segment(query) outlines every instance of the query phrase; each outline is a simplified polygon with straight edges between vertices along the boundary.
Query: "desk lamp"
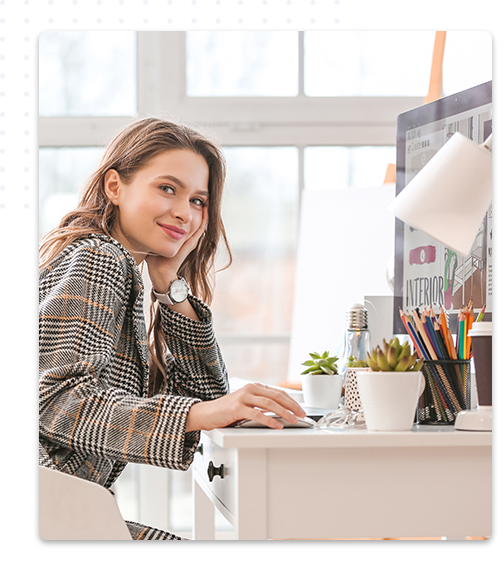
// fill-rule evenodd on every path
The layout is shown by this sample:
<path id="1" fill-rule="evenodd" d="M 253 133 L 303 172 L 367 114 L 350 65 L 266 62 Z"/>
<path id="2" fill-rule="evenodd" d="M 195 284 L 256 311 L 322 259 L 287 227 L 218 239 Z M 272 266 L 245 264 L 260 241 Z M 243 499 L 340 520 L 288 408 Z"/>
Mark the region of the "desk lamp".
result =
<path id="1" fill-rule="evenodd" d="M 492 199 L 492 133 L 482 145 L 478 145 L 457 131 L 408 184 L 389 206 L 396 217 L 410 226 L 423 232 L 452 250 L 466 257 L 470 252 L 483 219 Z M 456 418 L 455 428 L 459 430 L 491 430 L 492 422 L 492 403 L 491 406 L 479 406 L 477 410 L 460 412 Z"/>

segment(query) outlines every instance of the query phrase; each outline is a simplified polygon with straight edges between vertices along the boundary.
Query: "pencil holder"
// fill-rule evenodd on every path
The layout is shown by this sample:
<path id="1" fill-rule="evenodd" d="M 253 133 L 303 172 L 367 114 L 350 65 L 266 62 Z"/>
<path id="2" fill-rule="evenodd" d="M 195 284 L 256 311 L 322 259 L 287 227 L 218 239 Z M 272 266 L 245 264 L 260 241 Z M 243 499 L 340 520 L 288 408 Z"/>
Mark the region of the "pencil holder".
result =
<path id="1" fill-rule="evenodd" d="M 416 421 L 418 424 L 453 425 L 459 411 L 471 409 L 470 380 L 470 360 L 430 360 L 423 363 L 422 370 L 426 384 L 425 389 L 418 402 Z"/>

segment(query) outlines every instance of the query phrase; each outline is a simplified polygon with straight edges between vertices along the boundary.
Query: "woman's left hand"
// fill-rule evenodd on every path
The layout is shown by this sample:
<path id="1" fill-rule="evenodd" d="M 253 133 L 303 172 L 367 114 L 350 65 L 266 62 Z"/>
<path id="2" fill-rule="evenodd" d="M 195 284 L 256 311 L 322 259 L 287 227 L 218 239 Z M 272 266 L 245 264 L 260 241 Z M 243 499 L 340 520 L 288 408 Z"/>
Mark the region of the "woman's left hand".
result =
<path id="1" fill-rule="evenodd" d="M 158 255 L 147 255 L 146 260 L 148 267 L 148 272 L 153 285 L 158 293 L 165 293 L 169 290 L 171 282 L 178 278 L 178 270 L 187 257 L 196 247 L 202 235 L 204 234 L 208 220 L 208 211 L 207 207 L 203 207 L 202 212 L 202 220 L 199 228 L 186 239 L 175 256 L 168 258 Z"/>

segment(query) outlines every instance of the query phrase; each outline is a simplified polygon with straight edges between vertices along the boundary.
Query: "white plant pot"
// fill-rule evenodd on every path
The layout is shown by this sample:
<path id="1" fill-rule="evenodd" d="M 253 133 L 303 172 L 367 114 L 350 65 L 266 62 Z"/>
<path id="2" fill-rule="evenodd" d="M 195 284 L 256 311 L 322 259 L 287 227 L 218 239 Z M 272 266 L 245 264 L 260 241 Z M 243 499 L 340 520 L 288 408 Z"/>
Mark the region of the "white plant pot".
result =
<path id="1" fill-rule="evenodd" d="M 307 374 L 302 376 L 302 387 L 304 403 L 307 407 L 311 407 L 334 410 L 338 409 L 341 395 L 343 379 L 341 375 L 313 375 Z"/>
<path id="2" fill-rule="evenodd" d="M 425 387 L 425 381 L 422 372 L 379 372 L 370 371 L 357 373 L 358 389 L 368 431 L 408 431 L 412 428 L 419 398 Z"/>

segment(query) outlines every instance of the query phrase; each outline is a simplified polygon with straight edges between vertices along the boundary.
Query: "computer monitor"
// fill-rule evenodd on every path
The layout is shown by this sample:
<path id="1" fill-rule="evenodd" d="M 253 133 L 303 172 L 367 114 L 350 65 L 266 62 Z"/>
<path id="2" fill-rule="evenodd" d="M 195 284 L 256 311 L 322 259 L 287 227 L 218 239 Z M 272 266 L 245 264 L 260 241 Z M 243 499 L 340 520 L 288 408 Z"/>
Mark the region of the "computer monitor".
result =
<path id="1" fill-rule="evenodd" d="M 396 219 L 395 226 L 395 248 L 393 330 L 395 334 L 407 334 L 398 312 L 432 306 L 436 314 L 442 305 L 448 313 L 451 332 L 457 333 L 457 318 L 459 310 L 472 299 L 475 312 L 486 304 L 485 320 L 492 320 L 492 203 L 481 225 L 469 256 L 465 258 L 453 252 L 428 236 Z M 397 122 L 397 150 L 396 195 L 400 192 L 455 132 L 460 132 L 480 145 L 492 132 L 492 82 L 490 81 L 419 107 L 399 115 Z"/>

